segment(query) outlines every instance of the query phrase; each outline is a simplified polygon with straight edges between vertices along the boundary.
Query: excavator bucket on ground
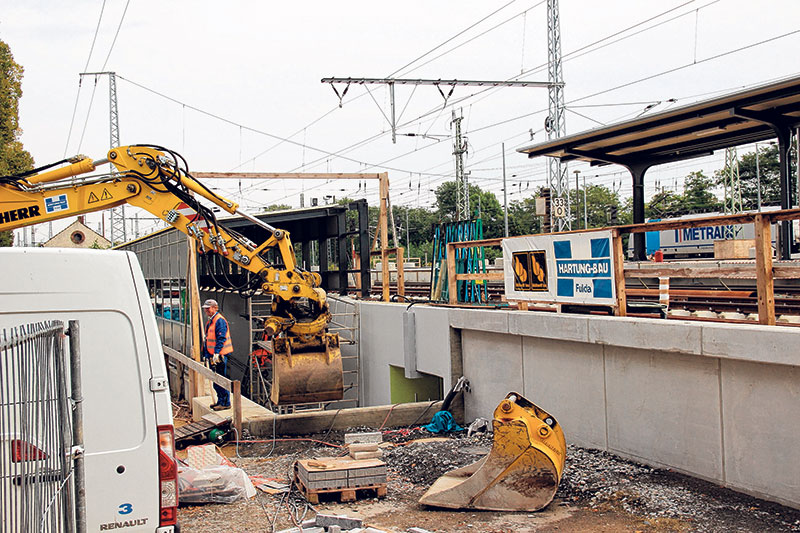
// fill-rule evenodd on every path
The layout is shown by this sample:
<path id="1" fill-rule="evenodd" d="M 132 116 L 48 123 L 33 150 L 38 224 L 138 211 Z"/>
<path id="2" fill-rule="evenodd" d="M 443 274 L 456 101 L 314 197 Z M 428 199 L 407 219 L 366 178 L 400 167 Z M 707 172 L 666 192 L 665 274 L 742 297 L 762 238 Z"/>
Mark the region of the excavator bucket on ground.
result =
<path id="1" fill-rule="evenodd" d="M 337 335 L 324 334 L 305 337 L 278 337 L 273 340 L 273 372 L 270 396 L 271 402 L 276 405 L 332 401 L 343 399 L 343 371 L 340 347 Z"/>
<path id="2" fill-rule="evenodd" d="M 553 417 L 517 393 L 512 392 L 495 408 L 493 423 L 493 445 L 490 453 L 474 464 L 450 471 L 435 481 L 419 501 L 425 505 L 457 509 L 473 509 L 503 511 L 537 511 L 548 505 L 555 494 L 564 468 L 566 445 L 562 429 Z"/>

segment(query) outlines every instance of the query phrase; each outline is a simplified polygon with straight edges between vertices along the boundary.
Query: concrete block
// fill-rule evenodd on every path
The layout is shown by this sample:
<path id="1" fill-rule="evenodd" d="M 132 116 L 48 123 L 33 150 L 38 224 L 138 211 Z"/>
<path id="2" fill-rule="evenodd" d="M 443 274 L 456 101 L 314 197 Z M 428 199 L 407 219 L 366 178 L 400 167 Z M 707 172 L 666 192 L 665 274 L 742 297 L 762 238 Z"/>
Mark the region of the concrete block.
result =
<path id="1" fill-rule="evenodd" d="M 428 530 L 421 528 L 415 527 L 411 527 L 407 529 L 407 533 L 433 533 Z"/>
<path id="2" fill-rule="evenodd" d="M 449 317 L 450 309 L 435 307 L 415 305 L 412 309 L 416 316 L 416 347 L 417 351 L 416 366 L 417 371 L 443 377 L 443 390 L 447 391 L 451 388 L 450 341 L 449 330 L 450 326 Z"/>
<path id="3" fill-rule="evenodd" d="M 587 317 L 589 341 L 606 345 L 692 354 L 701 354 L 702 325 L 687 321 L 657 320 L 641 318 L 599 317 Z"/>
<path id="4" fill-rule="evenodd" d="M 348 449 L 350 453 L 357 452 L 361 452 L 378 451 L 380 443 L 376 442 L 368 443 L 360 443 L 356 442 L 348 445 Z"/>
<path id="5" fill-rule="evenodd" d="M 337 525 L 332 525 L 327 528 L 327 533 L 341 533 L 342 530 L 341 526 Z"/>
<path id="6" fill-rule="evenodd" d="M 322 527 L 328 527 L 336 525 L 344 529 L 348 529 L 359 528 L 363 526 L 363 520 L 359 518 L 355 518 L 339 515 L 316 514 L 316 525 Z"/>
<path id="7" fill-rule="evenodd" d="M 374 451 L 368 451 L 350 452 L 350 457 L 356 460 L 362 460 L 367 459 L 380 458 L 382 452 L 378 450 Z"/>
<path id="8" fill-rule="evenodd" d="M 502 310 L 484 310 L 462 309 L 450 309 L 449 315 L 450 325 L 455 328 L 462 329 L 468 329 L 499 333 L 508 333 L 508 322 L 509 312 Z"/>
<path id="9" fill-rule="evenodd" d="M 509 312 L 509 333 L 519 335 L 534 337 L 557 339 L 562 340 L 587 342 L 589 338 L 588 331 L 588 318 L 574 315 L 524 311 Z"/>
<path id="10" fill-rule="evenodd" d="M 361 443 L 380 443 L 383 441 L 381 432 L 367 432 L 365 433 L 351 433 L 345 434 L 344 439 L 346 445 Z"/>
<path id="11" fill-rule="evenodd" d="M 491 419 L 494 410 L 509 391 L 523 391 L 522 360 L 522 337 L 464 329 L 462 336 L 463 374 L 470 380 L 472 392 L 464 395 L 465 409 L 465 419 L 468 423 L 478 417 Z"/>
<path id="12" fill-rule="evenodd" d="M 749 493 L 795 507 L 800 508 L 800 402 L 800 368 L 721 359 L 724 439 L 725 451 L 725 482 L 730 486 Z"/>
<path id="13" fill-rule="evenodd" d="M 608 446 L 610 451 L 664 465 L 711 480 L 722 480 L 722 447 L 718 359 L 640 349 L 606 347 L 605 352 Z"/>
<path id="14" fill-rule="evenodd" d="M 706 355 L 725 358 L 781 364 L 795 366 L 800 366 L 800 329 L 788 327 L 754 325 L 744 324 L 712 324 L 704 323 L 702 327 L 702 353 Z"/>
<path id="15" fill-rule="evenodd" d="M 555 417 L 562 427 L 568 442 L 587 447 L 605 449 L 607 445 L 606 430 L 604 368 L 604 347 L 600 345 L 529 337 L 523 337 L 523 370 L 524 387 L 521 394 Z"/>

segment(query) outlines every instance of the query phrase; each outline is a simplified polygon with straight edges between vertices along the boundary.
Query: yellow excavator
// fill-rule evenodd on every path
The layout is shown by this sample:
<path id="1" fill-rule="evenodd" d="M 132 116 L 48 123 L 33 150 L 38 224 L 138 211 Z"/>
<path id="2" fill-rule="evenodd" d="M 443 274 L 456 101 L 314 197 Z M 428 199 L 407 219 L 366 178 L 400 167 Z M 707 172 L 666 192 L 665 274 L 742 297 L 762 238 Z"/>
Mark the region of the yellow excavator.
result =
<path id="1" fill-rule="evenodd" d="M 189 174 L 187 162 L 177 153 L 155 145 L 130 145 L 112 148 L 104 159 L 94 160 L 82 155 L 12 176 L 0 176 L 0 230 L 9 230 L 90 212 L 95 212 L 127 204 L 144 209 L 195 240 L 204 257 L 221 256 L 254 275 L 252 281 L 238 289 L 248 292 L 259 290 L 273 295 L 272 314 L 264 322 L 265 333 L 273 339 L 273 371 L 270 398 L 275 405 L 340 400 L 343 394 L 342 365 L 338 335 L 326 332 L 331 317 L 319 274 L 302 269 L 297 265 L 289 234 L 239 210 L 239 205 L 216 194 Z M 256 243 L 219 224 L 211 208 L 200 202 L 200 197 L 231 214 L 238 214 L 267 231 L 269 236 L 265 242 Z M 109 163 L 117 171 L 77 178 Z M 276 251 L 273 263 L 267 260 L 267 251 Z"/>

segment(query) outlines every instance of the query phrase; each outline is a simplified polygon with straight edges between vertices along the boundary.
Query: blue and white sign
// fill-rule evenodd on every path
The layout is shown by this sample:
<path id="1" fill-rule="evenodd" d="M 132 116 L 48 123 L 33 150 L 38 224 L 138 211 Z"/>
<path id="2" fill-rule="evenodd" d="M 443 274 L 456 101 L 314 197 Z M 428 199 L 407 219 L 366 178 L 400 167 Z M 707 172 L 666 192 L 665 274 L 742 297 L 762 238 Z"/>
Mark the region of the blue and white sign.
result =
<path id="1" fill-rule="evenodd" d="M 69 208 L 68 198 L 66 194 L 62 194 L 56 196 L 48 197 L 44 199 L 46 213 L 52 213 L 70 209 Z"/>
<path id="2" fill-rule="evenodd" d="M 616 304 L 612 247 L 612 236 L 610 230 L 577 234 L 539 235 L 503 239 L 505 292 L 507 300 L 538 301 L 611 305 Z M 536 281 L 542 282 L 537 289 Z"/>

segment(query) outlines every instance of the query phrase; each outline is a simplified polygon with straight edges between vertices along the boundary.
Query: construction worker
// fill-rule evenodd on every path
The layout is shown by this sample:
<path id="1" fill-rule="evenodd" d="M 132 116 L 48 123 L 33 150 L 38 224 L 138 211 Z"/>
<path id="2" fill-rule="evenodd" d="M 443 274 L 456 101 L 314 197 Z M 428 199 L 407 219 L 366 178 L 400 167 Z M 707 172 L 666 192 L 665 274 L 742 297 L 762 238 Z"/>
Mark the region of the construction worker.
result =
<path id="1" fill-rule="evenodd" d="M 208 360 L 212 370 L 218 374 L 226 377 L 228 355 L 233 352 L 233 348 L 228 323 L 219 311 L 217 300 L 207 299 L 202 307 L 209 319 L 206 328 L 206 339 L 203 356 Z M 211 405 L 212 410 L 218 411 L 230 408 L 230 400 L 228 390 L 214 383 L 214 388 L 218 401 Z"/>

